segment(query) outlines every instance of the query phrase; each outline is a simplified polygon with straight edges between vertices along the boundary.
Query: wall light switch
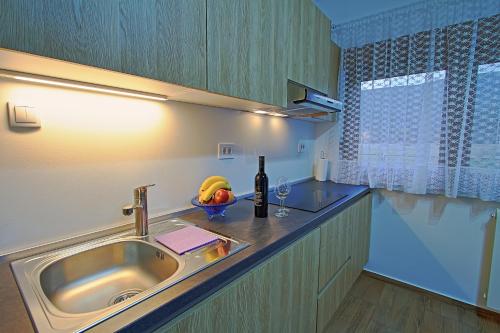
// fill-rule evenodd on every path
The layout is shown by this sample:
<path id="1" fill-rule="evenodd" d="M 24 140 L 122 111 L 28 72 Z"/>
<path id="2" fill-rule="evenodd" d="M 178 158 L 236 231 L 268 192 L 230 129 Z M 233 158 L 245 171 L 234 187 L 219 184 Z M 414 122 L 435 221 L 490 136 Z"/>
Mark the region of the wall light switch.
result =
<path id="1" fill-rule="evenodd" d="M 26 122 L 29 123 L 34 124 L 38 124 L 38 127 L 40 127 L 40 119 L 37 110 L 33 107 L 27 107 L 29 106 L 25 107 L 26 115 Z"/>
<path id="2" fill-rule="evenodd" d="M 218 159 L 222 160 L 223 159 L 234 159 L 235 157 L 235 144 L 231 143 L 219 143 L 218 146 Z"/>
<path id="3" fill-rule="evenodd" d="M 9 124 L 11 128 L 21 127 L 40 128 L 41 126 L 40 118 L 39 118 L 37 110 L 33 106 L 20 105 L 16 105 L 12 103 L 7 104 L 9 116 Z"/>
<path id="4" fill-rule="evenodd" d="M 22 106 L 15 106 L 14 109 L 14 114 L 15 122 L 18 123 L 26 123 L 28 122 L 26 112 L 26 107 Z"/>

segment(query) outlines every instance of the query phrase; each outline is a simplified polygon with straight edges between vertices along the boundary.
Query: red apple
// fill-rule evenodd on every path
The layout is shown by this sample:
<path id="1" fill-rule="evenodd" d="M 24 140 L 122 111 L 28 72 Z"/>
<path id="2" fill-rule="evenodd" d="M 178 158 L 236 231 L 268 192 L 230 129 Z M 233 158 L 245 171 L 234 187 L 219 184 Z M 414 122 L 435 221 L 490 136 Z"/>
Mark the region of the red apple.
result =
<path id="1" fill-rule="evenodd" d="M 221 204 L 227 202 L 229 199 L 229 195 L 228 190 L 222 189 L 220 189 L 215 192 L 214 199 L 213 199 L 215 204 Z"/>

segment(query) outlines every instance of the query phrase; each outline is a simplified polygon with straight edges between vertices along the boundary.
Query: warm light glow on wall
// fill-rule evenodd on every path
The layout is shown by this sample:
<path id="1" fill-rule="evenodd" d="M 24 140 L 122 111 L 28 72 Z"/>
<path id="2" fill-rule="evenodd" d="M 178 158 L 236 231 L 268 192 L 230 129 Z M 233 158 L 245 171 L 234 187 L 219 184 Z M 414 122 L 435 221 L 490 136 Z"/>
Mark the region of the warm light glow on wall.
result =
<path id="1" fill-rule="evenodd" d="M 283 120 L 278 118 L 273 117 L 269 119 L 270 123 L 270 126 L 273 131 L 273 132 L 282 130 L 284 126 L 283 126 L 286 121 Z"/>
<path id="2" fill-rule="evenodd" d="M 94 84 L 48 77 L 10 71 L 4 70 L 0 70 L 0 76 L 17 80 L 40 84 L 75 89 L 90 91 L 123 96 L 160 101 L 168 101 L 167 97 L 159 95 L 118 88 L 99 85 Z"/>
<path id="3" fill-rule="evenodd" d="M 67 132 L 69 136 L 77 134 L 94 133 L 102 138 L 102 136 L 125 135 L 143 134 L 165 123 L 166 111 L 162 108 L 160 103 L 141 99 L 134 99 L 123 97 L 45 86 L 16 85 L 9 95 L 11 100 L 34 106 L 39 113 L 42 124 L 42 130 L 46 128 L 52 131 Z"/>
<path id="4" fill-rule="evenodd" d="M 132 135 L 135 133 L 144 133 L 159 126 L 158 122 L 164 122 L 164 112 L 156 104 L 143 101 L 135 102 L 128 100 L 113 99 L 103 100 L 95 97 L 87 96 L 86 98 L 75 100 L 85 103 L 87 110 L 74 112 L 70 108 L 66 109 L 51 110 L 45 107 L 46 119 L 52 127 L 66 128 L 76 132 L 97 132 L 101 135 L 105 134 L 110 135 L 122 134 L 125 135 Z"/>

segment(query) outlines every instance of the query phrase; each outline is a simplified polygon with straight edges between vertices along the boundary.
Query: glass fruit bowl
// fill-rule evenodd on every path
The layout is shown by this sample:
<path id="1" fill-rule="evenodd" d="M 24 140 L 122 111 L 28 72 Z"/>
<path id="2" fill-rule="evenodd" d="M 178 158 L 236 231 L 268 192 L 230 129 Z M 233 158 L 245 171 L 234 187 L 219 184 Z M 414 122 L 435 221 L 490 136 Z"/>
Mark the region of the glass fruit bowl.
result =
<path id="1" fill-rule="evenodd" d="M 236 203 L 237 201 L 236 197 L 232 201 L 219 204 L 204 204 L 199 202 L 198 197 L 198 195 L 191 200 L 191 203 L 195 206 L 200 207 L 204 209 L 208 216 L 209 220 L 213 219 L 216 216 L 225 216 L 225 212 L 227 207 Z"/>

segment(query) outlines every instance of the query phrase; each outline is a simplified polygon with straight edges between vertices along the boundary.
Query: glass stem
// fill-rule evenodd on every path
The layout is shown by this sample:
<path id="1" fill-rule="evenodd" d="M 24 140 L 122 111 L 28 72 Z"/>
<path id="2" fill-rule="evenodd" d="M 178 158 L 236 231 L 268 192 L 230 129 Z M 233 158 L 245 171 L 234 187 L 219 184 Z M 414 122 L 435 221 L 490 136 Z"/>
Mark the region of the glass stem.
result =
<path id="1" fill-rule="evenodd" d="M 283 212 L 284 210 L 284 199 L 281 199 L 280 197 L 280 211 Z"/>

